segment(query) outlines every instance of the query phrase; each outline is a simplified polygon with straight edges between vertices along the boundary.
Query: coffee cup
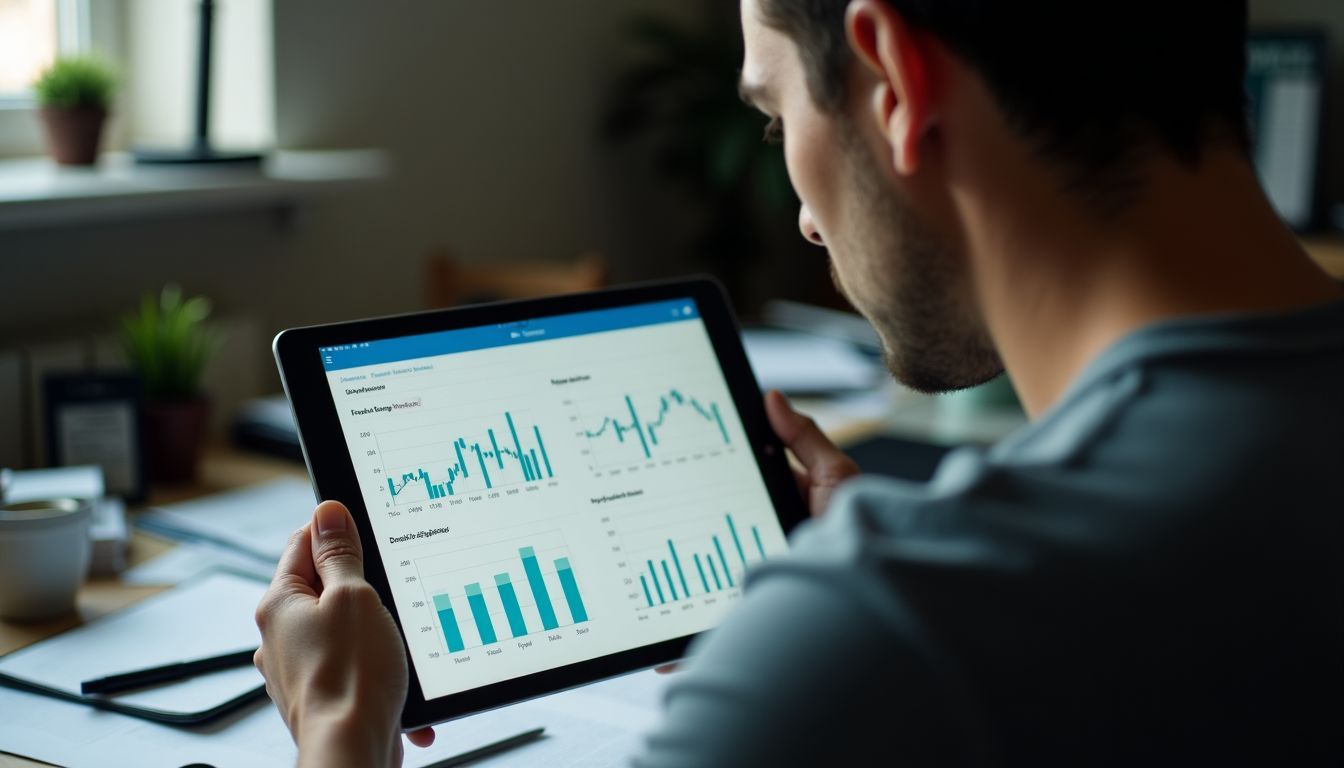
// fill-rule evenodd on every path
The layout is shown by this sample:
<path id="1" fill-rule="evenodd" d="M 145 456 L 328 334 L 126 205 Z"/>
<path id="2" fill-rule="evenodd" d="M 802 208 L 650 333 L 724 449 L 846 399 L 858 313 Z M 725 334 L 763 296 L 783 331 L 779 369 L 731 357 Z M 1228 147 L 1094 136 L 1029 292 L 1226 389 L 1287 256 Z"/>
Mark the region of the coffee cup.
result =
<path id="1" fill-rule="evenodd" d="M 89 530 L 93 505 L 87 500 L 62 498 L 0 505 L 0 617 L 12 620 L 33 621 L 58 617 L 74 612 L 76 594 L 88 571 L 91 553 Z"/>

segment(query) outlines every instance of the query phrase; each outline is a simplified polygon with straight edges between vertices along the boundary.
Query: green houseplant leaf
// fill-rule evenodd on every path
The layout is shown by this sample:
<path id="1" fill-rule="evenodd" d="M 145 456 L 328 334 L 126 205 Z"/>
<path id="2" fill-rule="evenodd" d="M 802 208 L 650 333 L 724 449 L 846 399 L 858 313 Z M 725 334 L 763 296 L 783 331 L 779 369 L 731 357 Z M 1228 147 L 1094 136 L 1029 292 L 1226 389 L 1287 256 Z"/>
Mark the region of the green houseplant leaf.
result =
<path id="1" fill-rule="evenodd" d="M 92 56 L 59 57 L 54 63 L 40 74 L 33 87 L 39 106 L 51 108 L 79 108 L 83 107 L 106 109 L 110 106 L 115 90 L 117 78 L 111 66 L 98 57 Z"/>
<path id="2" fill-rule="evenodd" d="M 140 374 L 148 398 L 159 401 L 189 400 L 200 397 L 200 382 L 205 367 L 219 343 L 219 335 L 205 323 L 212 310 L 209 300 L 202 296 L 185 298 L 179 286 L 167 285 L 158 296 L 147 295 L 142 298 L 138 310 L 122 318 L 121 327 L 122 342 L 129 361 Z"/>

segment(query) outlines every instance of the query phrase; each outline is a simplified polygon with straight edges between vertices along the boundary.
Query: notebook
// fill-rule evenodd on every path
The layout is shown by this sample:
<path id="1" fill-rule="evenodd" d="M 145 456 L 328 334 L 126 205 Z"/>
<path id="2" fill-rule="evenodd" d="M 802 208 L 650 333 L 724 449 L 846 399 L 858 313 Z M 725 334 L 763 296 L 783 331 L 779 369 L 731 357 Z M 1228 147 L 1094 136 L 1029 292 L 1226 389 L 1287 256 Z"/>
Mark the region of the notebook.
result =
<path id="1" fill-rule="evenodd" d="M 160 722 L 179 724 L 198 723 L 213 719 L 264 695 L 264 679 L 251 664 L 110 696 L 81 696 L 80 682 L 94 678 L 257 647 L 261 640 L 252 616 L 267 586 L 263 581 L 223 570 L 206 574 L 117 613 L 96 620 L 0 658 L 0 684 L 80 702 L 96 707 Z"/>

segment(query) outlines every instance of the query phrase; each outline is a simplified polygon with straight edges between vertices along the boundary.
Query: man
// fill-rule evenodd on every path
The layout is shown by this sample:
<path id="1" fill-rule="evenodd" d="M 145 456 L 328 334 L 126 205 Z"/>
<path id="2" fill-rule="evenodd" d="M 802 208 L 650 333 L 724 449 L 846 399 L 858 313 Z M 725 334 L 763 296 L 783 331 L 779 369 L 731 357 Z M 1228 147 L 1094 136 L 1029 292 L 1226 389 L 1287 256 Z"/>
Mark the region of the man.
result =
<path id="1" fill-rule="evenodd" d="M 1344 757 L 1344 633 L 1340 461 L 1344 451 L 1344 293 L 1310 262 L 1268 205 L 1248 160 L 1243 112 L 1245 1 L 1088 3 L 1034 0 L 743 0 L 743 91 L 781 130 L 804 236 L 829 250 L 839 285 L 881 334 L 893 375 L 919 390 L 942 391 L 979 384 L 1006 368 L 1033 423 L 992 450 L 954 452 L 927 487 L 868 477 L 847 481 L 855 467 L 777 394 L 766 398 L 772 424 L 800 462 L 800 480 L 819 519 L 797 534 L 793 554 L 754 573 L 742 606 L 698 646 L 669 694 L 666 715 L 638 766 L 884 764 L 1340 764 Z M 360 576 L 359 550 L 344 509 L 328 502 L 296 538 L 258 615 L 265 640 L 257 660 L 308 764 L 371 765 L 396 758 L 395 724 L 405 672 L 392 622 Z"/>

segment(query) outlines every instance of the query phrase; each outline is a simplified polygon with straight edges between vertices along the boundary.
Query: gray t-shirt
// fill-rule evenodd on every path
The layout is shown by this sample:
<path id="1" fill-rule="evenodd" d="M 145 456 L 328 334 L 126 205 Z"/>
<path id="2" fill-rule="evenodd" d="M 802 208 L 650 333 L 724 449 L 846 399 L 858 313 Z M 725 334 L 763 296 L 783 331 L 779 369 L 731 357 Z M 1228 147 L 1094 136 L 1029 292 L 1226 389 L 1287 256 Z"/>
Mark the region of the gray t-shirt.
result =
<path id="1" fill-rule="evenodd" d="M 687 669 L 669 690 L 664 721 L 635 763 L 645 767 L 716 765 L 1342 765 L 1344 755 L 1344 302 L 1278 315 L 1199 317 L 1166 322 L 1124 337 L 1090 365 L 1051 412 L 992 449 L 952 452 L 927 486 L 865 476 L 843 485 L 826 516 L 798 530 L 791 556 L 760 567 L 748 580 L 747 598 L 722 626 L 696 644 Z"/>

